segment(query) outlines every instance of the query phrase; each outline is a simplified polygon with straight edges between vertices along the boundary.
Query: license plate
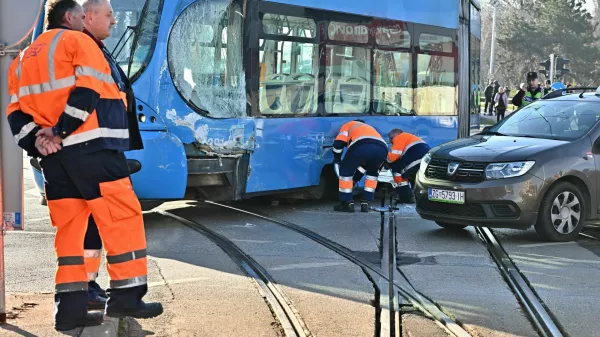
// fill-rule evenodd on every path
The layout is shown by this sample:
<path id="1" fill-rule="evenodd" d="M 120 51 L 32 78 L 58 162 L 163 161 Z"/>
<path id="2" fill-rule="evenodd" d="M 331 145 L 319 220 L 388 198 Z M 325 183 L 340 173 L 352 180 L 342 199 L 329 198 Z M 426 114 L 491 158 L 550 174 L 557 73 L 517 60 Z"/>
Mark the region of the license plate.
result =
<path id="1" fill-rule="evenodd" d="M 453 191 L 436 189 L 428 188 L 428 199 L 432 201 L 449 203 L 460 204 L 465 204 L 465 192 L 461 191 Z"/>

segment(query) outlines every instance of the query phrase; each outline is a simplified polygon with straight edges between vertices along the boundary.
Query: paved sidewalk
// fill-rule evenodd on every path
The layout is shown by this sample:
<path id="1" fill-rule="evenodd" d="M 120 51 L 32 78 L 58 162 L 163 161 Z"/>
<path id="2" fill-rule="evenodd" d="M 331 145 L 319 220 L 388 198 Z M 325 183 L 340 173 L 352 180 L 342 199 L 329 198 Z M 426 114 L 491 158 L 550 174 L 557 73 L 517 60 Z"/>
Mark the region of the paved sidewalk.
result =
<path id="1" fill-rule="evenodd" d="M 0 326 L 0 335 L 4 337 L 23 336 L 27 337 L 38 336 L 62 336 L 95 337 L 99 336 L 108 337 L 116 337 L 118 332 L 119 320 L 105 317 L 105 322 L 100 326 L 74 329 L 74 330 L 62 333 L 54 330 L 53 317 L 53 293 L 15 293 L 7 295 L 6 299 L 7 319 L 7 323 Z"/>

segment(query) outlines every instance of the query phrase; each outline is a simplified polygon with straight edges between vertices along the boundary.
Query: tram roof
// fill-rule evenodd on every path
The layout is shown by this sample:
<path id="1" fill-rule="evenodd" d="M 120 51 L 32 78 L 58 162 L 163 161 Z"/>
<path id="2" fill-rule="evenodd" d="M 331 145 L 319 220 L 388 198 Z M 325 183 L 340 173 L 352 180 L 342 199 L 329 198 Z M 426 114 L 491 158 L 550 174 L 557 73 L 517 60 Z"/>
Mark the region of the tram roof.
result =
<path id="1" fill-rule="evenodd" d="M 394 20 L 424 24 L 446 28 L 457 29 L 459 24 L 459 12 L 460 0 L 373 0 L 369 1 L 359 0 L 272 0 L 272 2 L 319 9 L 330 10 L 340 12 L 384 18 Z M 199 0 L 170 0 L 165 2 L 165 6 L 184 7 Z M 473 2 L 477 7 L 477 1 Z M 214 0 L 217 1 L 227 1 L 225 0 Z"/>

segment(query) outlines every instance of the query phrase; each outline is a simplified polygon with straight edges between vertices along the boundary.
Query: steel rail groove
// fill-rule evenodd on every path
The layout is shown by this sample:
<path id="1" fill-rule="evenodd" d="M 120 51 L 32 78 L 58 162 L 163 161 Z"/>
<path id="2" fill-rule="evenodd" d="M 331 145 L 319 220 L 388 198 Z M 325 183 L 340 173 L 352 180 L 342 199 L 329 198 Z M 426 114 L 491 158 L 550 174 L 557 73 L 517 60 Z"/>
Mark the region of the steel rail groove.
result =
<path id="1" fill-rule="evenodd" d="M 257 283 L 262 292 L 280 323 L 284 332 L 286 337 L 308 337 L 312 336 L 305 323 L 301 318 L 298 312 L 293 306 L 290 301 L 279 289 L 276 283 L 270 274 L 256 261 L 251 257 L 242 251 L 238 246 L 222 235 L 197 222 L 182 217 L 161 209 L 156 209 L 157 212 L 165 216 L 172 218 L 193 230 L 204 235 L 222 249 Z"/>
<path id="2" fill-rule="evenodd" d="M 387 272 L 375 266 L 361 257 L 355 255 L 351 250 L 312 231 L 301 226 L 282 220 L 275 219 L 253 212 L 227 205 L 207 200 L 203 202 L 211 205 L 232 210 L 237 212 L 242 213 L 280 225 L 303 235 L 342 256 L 358 266 L 373 273 L 390 282 Z M 418 309 L 435 320 L 448 332 L 452 335 L 458 337 L 470 337 L 472 336 L 440 309 L 438 306 L 412 287 L 408 279 L 404 278 L 404 285 L 393 279 L 393 284 L 399 293 Z"/>

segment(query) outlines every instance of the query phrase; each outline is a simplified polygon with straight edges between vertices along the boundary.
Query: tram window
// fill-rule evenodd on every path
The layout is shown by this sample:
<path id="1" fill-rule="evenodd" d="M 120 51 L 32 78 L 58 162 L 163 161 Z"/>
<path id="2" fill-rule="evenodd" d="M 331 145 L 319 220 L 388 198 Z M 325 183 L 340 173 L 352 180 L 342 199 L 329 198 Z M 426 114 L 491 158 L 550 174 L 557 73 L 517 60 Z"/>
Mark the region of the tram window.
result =
<path id="1" fill-rule="evenodd" d="M 142 12 L 144 1 L 140 2 L 133 0 L 124 0 L 112 3 L 116 24 L 112 33 L 104 42 L 105 46 L 112 52 L 119 65 L 128 77 L 133 80 L 139 75 L 149 60 L 153 52 L 158 33 L 162 3 L 162 0 L 146 0 L 149 2 L 146 11 Z M 139 25 L 139 30 L 132 30 L 127 27 Z M 130 56 L 133 51 L 133 53 L 130 67 Z M 134 46 L 134 41 L 137 41 L 135 45 L 135 50 L 131 50 Z M 135 34 L 139 34 L 136 39 Z"/>
<path id="2" fill-rule="evenodd" d="M 260 71 L 259 82 L 259 110 L 263 116 L 284 116 L 288 115 L 297 116 L 316 114 L 318 98 L 317 92 L 318 88 L 318 46 L 312 43 L 280 40 L 262 39 L 258 42 L 260 47 L 259 56 L 260 60 L 259 67 Z M 298 37 L 313 38 L 316 32 L 316 26 L 313 20 L 299 17 L 294 17 L 271 14 L 265 14 L 263 18 L 263 28 L 266 34 Z"/>
<path id="3" fill-rule="evenodd" d="M 310 38 L 314 38 L 316 34 L 316 23 L 312 19 L 300 17 L 295 17 L 269 13 L 263 15 L 262 23 L 265 34 L 301 37 Z"/>
<path id="4" fill-rule="evenodd" d="M 419 54 L 417 68 L 417 88 L 415 92 L 414 104 L 417 114 L 422 115 L 456 115 L 457 109 L 457 93 L 455 81 L 455 61 L 454 57 L 429 55 Z"/>
<path id="5" fill-rule="evenodd" d="M 374 88 L 373 92 L 374 112 L 379 114 L 392 115 L 410 114 L 412 109 L 413 99 L 413 94 L 411 76 L 412 69 L 411 64 L 411 54 L 406 52 L 384 51 L 376 50 L 374 54 Z"/>
<path id="6" fill-rule="evenodd" d="M 419 36 L 419 46 L 421 50 L 426 51 L 432 51 L 452 53 L 454 46 L 454 42 L 452 38 L 448 36 L 437 35 L 424 33 Z"/>
<path id="7" fill-rule="evenodd" d="M 264 50 L 260 52 L 260 61 L 259 103 L 261 114 L 266 115 L 302 115 L 315 114 L 317 109 L 317 79 L 318 69 L 317 56 L 318 50 L 317 46 L 309 43 L 302 43 L 286 41 L 279 41 L 265 40 Z"/>
<path id="8" fill-rule="evenodd" d="M 183 98 L 198 111 L 216 118 L 229 118 L 245 116 L 246 111 L 245 70 L 243 66 L 242 39 L 243 13 L 241 4 L 237 1 L 228 2 L 216 2 L 208 0 L 202 0 L 194 3 L 187 8 L 174 23 L 168 42 L 168 56 L 169 68 L 175 87 Z"/>
<path id="9" fill-rule="evenodd" d="M 357 43 L 367 43 L 369 40 L 369 30 L 367 26 L 355 24 L 338 22 L 330 22 L 328 26 L 328 36 L 330 40 L 337 41 Z"/>
<path id="10" fill-rule="evenodd" d="M 410 48 L 410 35 L 408 31 L 404 29 L 400 26 L 392 26 L 390 27 L 377 27 L 375 35 L 376 39 L 376 43 L 381 46 L 386 46 L 404 48 Z"/>
<path id="11" fill-rule="evenodd" d="M 370 84 L 371 69 L 370 58 L 371 49 L 363 48 L 332 45 L 326 46 L 326 53 L 325 102 L 325 109 L 327 113 L 334 113 L 338 114 L 351 113 L 368 113 L 370 108 L 370 101 L 371 97 Z"/>

